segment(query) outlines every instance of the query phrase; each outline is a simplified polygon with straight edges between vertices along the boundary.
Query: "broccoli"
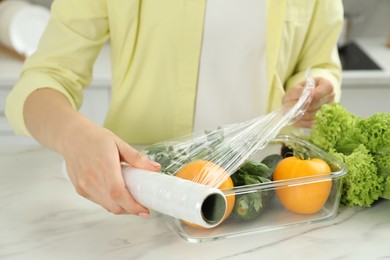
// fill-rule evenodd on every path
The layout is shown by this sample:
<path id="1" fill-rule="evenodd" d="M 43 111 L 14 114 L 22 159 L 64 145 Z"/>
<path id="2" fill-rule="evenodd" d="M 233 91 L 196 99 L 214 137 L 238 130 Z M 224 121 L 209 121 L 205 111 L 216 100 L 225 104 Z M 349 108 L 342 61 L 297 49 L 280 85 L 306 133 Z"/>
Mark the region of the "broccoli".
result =
<path id="1" fill-rule="evenodd" d="M 341 201 L 343 205 L 352 206 L 363 206 L 368 207 L 381 197 L 386 199 L 390 199 L 390 114 L 381 113 L 377 113 L 367 118 L 363 118 L 348 111 L 341 105 L 337 103 L 324 105 L 316 115 L 315 123 L 310 132 L 309 140 L 314 144 L 338 158 L 346 164 L 348 168 L 348 172 L 343 185 Z"/>

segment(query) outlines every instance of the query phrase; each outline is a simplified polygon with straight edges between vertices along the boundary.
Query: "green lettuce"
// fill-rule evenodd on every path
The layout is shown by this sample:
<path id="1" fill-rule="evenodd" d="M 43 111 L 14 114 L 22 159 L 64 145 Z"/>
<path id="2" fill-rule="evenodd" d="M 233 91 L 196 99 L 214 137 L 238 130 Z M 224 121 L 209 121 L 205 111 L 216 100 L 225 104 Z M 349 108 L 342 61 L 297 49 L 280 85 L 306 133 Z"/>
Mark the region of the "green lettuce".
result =
<path id="1" fill-rule="evenodd" d="M 338 151 L 343 151 L 346 153 L 350 152 L 359 145 L 359 140 L 358 136 L 360 132 L 356 124 L 361 120 L 361 118 L 347 111 L 344 107 L 337 103 L 330 105 L 325 105 L 316 113 L 315 123 L 311 129 L 310 141 L 319 147 L 326 150 L 335 149 Z"/>
<path id="2" fill-rule="evenodd" d="M 341 105 L 337 103 L 323 105 L 316 115 L 315 123 L 310 132 L 309 140 L 314 144 L 340 159 L 348 166 L 348 173 L 345 178 L 342 191 L 341 203 L 350 206 L 360 206 L 369 207 L 373 203 L 380 198 L 390 199 L 390 114 L 382 113 L 377 113 L 367 118 L 363 118 L 348 111 Z"/>
<path id="3" fill-rule="evenodd" d="M 348 206 L 354 206 L 369 207 L 372 203 L 380 198 L 384 191 L 383 178 L 377 174 L 377 168 L 373 157 L 364 145 L 359 145 L 353 152 L 348 155 L 331 151 L 329 153 L 345 163 L 348 169 L 348 173 L 343 180 L 343 186 L 341 198 L 341 203 Z"/>

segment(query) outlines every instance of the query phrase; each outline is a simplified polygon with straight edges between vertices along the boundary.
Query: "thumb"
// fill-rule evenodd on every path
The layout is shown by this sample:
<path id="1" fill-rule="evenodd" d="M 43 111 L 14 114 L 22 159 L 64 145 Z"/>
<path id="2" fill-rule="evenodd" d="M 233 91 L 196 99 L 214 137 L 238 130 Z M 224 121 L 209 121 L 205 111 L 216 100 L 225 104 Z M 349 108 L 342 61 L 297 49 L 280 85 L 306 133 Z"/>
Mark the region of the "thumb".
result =
<path id="1" fill-rule="evenodd" d="M 149 160 L 147 156 L 144 154 L 138 151 L 132 147 L 122 140 L 118 139 L 116 142 L 120 156 L 122 161 L 127 163 L 132 166 L 136 168 L 153 171 L 159 171 L 161 167 L 160 164 L 154 161 Z"/>
<path id="2" fill-rule="evenodd" d="M 304 88 L 304 85 L 300 84 L 293 87 L 286 91 L 286 92 L 282 99 L 282 103 L 285 104 L 295 103 L 298 100 L 302 93 Z"/>

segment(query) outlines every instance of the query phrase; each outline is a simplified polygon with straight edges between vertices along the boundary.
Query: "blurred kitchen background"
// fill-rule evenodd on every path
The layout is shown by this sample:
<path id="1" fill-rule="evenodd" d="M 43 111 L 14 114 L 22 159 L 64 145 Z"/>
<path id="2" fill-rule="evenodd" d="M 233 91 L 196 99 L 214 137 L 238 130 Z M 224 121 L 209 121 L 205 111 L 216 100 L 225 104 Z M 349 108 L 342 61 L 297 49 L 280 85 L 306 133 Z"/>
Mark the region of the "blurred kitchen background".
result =
<path id="1" fill-rule="evenodd" d="M 52 0 L 31 0 L 30 2 L 34 4 L 36 4 L 48 7 L 49 9 L 52 2 Z"/>
<path id="2" fill-rule="evenodd" d="M 352 38 L 361 37 L 376 37 L 387 36 L 390 32 L 390 0 L 343 0 L 344 8 L 346 16 L 352 17 L 351 36 Z"/>
<path id="3" fill-rule="evenodd" d="M 343 0 L 345 12 L 345 26 L 338 43 L 339 51 L 343 66 L 343 89 L 341 102 L 348 110 L 359 115 L 368 116 L 376 112 L 383 112 L 390 113 L 390 0 Z M 109 64 L 109 47 L 105 46 L 94 67 L 94 79 L 86 94 L 82 111 L 98 123 L 103 123 L 105 113 L 108 107 L 110 93 L 111 75 Z M 28 142 L 26 138 L 14 136 L 8 124 L 4 114 L 4 107 L 6 95 L 16 81 L 23 61 L 16 55 L 0 49 L 0 142 Z M 32 4 L 42 6 L 49 10 L 52 0 L 28 0 Z M 17 0 L 2 0 L 6 1 L 19 1 Z M 330 2 L 339 0 L 326 0 Z"/>
<path id="4" fill-rule="evenodd" d="M 388 36 L 390 33 L 390 0 L 343 0 L 346 16 L 351 23 L 350 32 L 350 38 L 363 37 L 375 37 Z M 30 0 L 31 3 L 38 4 L 49 8 L 53 0 Z M 339 1 L 337 0 L 331 0 L 334 1 Z"/>

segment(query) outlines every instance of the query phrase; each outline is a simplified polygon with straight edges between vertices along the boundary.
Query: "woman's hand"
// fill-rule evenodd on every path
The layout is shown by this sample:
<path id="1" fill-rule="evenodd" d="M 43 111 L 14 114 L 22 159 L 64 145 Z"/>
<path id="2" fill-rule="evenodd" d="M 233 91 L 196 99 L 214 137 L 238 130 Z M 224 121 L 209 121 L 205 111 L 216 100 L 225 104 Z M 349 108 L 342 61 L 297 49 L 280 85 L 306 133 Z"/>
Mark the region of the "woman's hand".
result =
<path id="1" fill-rule="evenodd" d="M 44 88 L 35 91 L 28 97 L 24 105 L 24 118 L 27 127 L 32 136 L 44 146 L 62 154 L 65 160 L 68 175 L 78 193 L 115 214 L 134 214 L 146 217 L 150 214 L 147 209 L 135 201 L 127 189 L 121 171 L 121 163 L 125 162 L 135 167 L 153 171 L 160 171 L 160 165 L 151 161 L 144 155 L 134 149 L 107 129 L 103 128 L 73 109 L 66 98 L 60 93 L 50 88 Z"/>
<path id="2" fill-rule="evenodd" d="M 316 78 L 315 81 L 316 86 L 312 94 L 312 100 L 304 115 L 295 123 L 296 126 L 304 128 L 310 128 L 314 123 L 315 116 L 316 112 L 320 109 L 322 105 L 334 102 L 335 96 L 334 88 L 332 84 L 327 80 L 323 78 Z M 282 105 L 292 105 L 296 103 L 300 97 L 303 91 L 305 84 L 305 82 L 293 87 L 286 92 L 282 100 Z"/>
<path id="3" fill-rule="evenodd" d="M 82 125 L 77 124 L 74 128 L 69 128 L 71 129 L 67 135 L 69 138 L 67 142 L 64 142 L 62 153 L 65 159 L 67 171 L 69 177 L 75 187 L 77 192 L 84 197 L 100 205 L 110 212 L 117 214 L 124 214 L 128 213 L 146 217 L 149 215 L 149 210 L 136 202 L 128 191 L 125 184 L 121 171 L 121 162 L 125 162 L 134 167 L 154 171 L 160 170 L 160 164 L 150 161 L 147 157 L 130 146 L 111 132 L 91 122 L 88 122 Z"/>

